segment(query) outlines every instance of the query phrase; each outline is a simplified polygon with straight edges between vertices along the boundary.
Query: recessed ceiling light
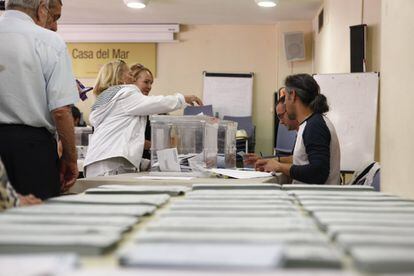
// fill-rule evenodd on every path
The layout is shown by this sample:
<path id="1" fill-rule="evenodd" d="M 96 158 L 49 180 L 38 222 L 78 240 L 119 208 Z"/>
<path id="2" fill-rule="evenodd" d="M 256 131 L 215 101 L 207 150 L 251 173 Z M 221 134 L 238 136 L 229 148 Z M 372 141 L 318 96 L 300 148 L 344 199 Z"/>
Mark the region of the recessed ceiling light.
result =
<path id="1" fill-rule="evenodd" d="M 277 5 L 278 1 L 279 0 L 255 0 L 256 4 L 262 7 L 275 7 Z"/>
<path id="2" fill-rule="evenodd" d="M 145 8 L 149 0 L 124 0 L 124 2 L 129 8 L 140 9 Z"/>

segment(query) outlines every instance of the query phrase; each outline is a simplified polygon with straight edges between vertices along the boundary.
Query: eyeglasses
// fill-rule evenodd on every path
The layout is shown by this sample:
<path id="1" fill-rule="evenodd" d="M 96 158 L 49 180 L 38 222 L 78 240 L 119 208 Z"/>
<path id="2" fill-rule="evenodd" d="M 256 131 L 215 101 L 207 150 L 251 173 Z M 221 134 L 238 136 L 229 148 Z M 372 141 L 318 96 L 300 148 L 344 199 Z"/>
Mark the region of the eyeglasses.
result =
<path id="1" fill-rule="evenodd" d="M 282 120 L 284 116 L 284 114 L 287 112 L 285 111 L 281 113 L 278 113 L 276 114 L 279 120 Z"/>

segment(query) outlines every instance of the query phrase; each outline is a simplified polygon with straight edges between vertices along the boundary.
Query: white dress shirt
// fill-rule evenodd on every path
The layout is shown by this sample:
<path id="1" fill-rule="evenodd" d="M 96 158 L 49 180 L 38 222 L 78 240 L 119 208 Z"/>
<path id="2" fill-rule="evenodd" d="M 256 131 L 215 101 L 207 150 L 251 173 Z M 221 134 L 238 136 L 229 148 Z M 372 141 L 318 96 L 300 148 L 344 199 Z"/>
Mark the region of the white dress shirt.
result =
<path id="1" fill-rule="evenodd" d="M 0 18 L 0 124 L 22 124 L 37 127 L 44 127 L 53 133 L 55 128 L 50 112 L 57 108 L 76 103 L 79 99 L 74 77 L 72 72 L 71 61 L 68 55 L 66 45 L 62 39 L 55 33 L 38 26 L 34 22 L 31 17 L 21 11 L 7 10 Z"/>

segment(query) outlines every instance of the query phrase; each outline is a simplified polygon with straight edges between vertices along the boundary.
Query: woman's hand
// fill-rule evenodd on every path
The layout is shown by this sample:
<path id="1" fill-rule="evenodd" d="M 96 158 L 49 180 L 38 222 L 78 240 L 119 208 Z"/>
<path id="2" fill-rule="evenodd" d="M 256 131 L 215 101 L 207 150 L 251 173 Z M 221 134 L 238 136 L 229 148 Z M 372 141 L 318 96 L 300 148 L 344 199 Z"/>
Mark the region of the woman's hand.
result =
<path id="1" fill-rule="evenodd" d="M 201 100 L 197 96 L 193 95 L 187 95 L 189 96 L 184 96 L 186 103 L 192 105 L 193 107 L 194 103 L 195 103 L 200 106 L 204 105 L 203 104 Z"/>

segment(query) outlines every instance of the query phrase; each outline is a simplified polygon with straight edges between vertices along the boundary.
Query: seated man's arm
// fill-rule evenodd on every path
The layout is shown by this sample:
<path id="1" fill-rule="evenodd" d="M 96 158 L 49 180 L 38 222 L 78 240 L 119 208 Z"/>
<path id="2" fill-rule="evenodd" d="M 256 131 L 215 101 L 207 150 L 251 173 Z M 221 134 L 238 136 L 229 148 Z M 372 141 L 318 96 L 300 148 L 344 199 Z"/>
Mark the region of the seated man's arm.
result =
<path id="1" fill-rule="evenodd" d="M 285 163 L 292 164 L 293 162 L 293 156 L 288 156 L 284 157 L 280 157 L 280 161 L 281 163 Z"/>
<path id="2" fill-rule="evenodd" d="M 328 127 L 324 124 L 317 123 L 309 126 L 303 133 L 303 140 L 308 158 L 309 164 L 307 165 L 293 165 L 290 169 L 290 174 L 293 179 L 306 183 L 313 184 L 324 184 L 329 177 L 330 165 L 330 144 L 331 136 Z"/>

